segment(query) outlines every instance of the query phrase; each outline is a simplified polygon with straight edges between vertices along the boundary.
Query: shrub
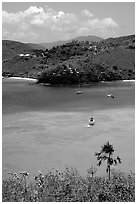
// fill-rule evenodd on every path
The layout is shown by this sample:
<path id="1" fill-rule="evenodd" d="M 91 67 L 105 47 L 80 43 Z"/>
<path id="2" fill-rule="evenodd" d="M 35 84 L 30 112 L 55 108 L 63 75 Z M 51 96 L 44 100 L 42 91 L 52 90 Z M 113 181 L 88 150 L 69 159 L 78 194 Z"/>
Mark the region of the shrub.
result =
<path id="1" fill-rule="evenodd" d="M 10 177 L 2 182 L 2 198 L 3 202 L 51 202 L 69 202 L 67 201 L 76 202 L 105 202 L 109 201 L 114 202 L 120 202 L 124 201 L 129 202 L 135 202 L 135 176 L 131 171 L 129 175 L 123 174 L 119 172 L 112 171 L 111 181 L 104 177 L 97 177 L 90 175 L 90 171 L 88 171 L 88 176 L 82 177 L 79 173 L 75 168 L 70 168 L 66 167 L 66 169 L 62 172 L 53 169 L 53 170 L 49 172 L 44 175 L 40 172 L 36 175 L 32 181 L 28 180 L 29 174 L 26 172 L 21 172 L 19 177 L 16 173 L 10 173 Z"/>

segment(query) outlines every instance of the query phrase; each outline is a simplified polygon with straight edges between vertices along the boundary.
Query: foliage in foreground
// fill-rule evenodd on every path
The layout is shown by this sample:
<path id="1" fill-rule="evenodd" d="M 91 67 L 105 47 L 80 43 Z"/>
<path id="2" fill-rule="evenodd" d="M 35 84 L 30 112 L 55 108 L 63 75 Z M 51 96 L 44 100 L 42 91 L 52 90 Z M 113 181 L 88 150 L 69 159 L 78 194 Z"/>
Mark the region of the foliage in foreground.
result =
<path id="1" fill-rule="evenodd" d="M 112 171 L 111 176 L 110 182 L 109 179 L 104 177 L 95 177 L 94 175 L 96 171 L 91 168 L 87 171 L 87 177 L 82 177 L 76 169 L 66 167 L 65 171 L 61 172 L 57 170 L 53 170 L 49 172 L 44 175 L 41 173 L 34 177 L 34 180 L 30 182 L 28 181 L 29 175 L 27 172 L 20 173 L 20 177 L 15 173 L 10 173 L 10 176 L 8 180 L 4 180 L 2 184 L 2 196 L 3 202 L 21 202 L 21 201 L 25 202 L 29 201 L 30 202 L 70 202 L 103 202 L 107 201 L 116 202 L 121 201 L 131 202 L 135 201 L 135 176 L 132 172 L 128 175 L 118 172 Z"/>

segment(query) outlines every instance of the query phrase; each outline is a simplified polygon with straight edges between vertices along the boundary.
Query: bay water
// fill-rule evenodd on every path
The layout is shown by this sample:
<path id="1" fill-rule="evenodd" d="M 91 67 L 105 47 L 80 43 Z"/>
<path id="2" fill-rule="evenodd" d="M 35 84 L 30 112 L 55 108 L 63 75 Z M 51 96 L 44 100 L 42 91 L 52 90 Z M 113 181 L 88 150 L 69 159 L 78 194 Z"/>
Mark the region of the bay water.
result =
<path id="1" fill-rule="evenodd" d="M 100 150 L 101 146 L 108 141 L 114 146 L 116 156 L 119 155 L 123 163 L 116 167 L 116 170 L 120 170 L 125 172 L 134 171 L 135 167 L 135 82 L 124 82 L 120 81 L 116 82 L 103 82 L 87 85 L 81 87 L 75 86 L 45 86 L 32 84 L 32 82 L 28 81 L 6 78 L 2 80 L 2 158 L 3 178 L 6 177 L 9 171 L 18 172 L 26 170 L 32 175 L 35 175 L 39 170 L 45 172 L 53 168 L 63 170 L 65 165 L 74 167 L 78 169 L 82 175 L 86 175 L 86 170 L 92 165 L 98 167 L 97 175 L 105 174 L 105 163 L 100 167 L 96 166 L 97 161 L 94 153 Z M 91 115 L 92 115 L 95 121 L 95 125 L 87 129 L 88 121 Z M 107 93 L 111 93 L 116 97 L 113 99 L 107 97 Z M 76 94 L 77 90 L 81 90 L 82 94 Z"/>

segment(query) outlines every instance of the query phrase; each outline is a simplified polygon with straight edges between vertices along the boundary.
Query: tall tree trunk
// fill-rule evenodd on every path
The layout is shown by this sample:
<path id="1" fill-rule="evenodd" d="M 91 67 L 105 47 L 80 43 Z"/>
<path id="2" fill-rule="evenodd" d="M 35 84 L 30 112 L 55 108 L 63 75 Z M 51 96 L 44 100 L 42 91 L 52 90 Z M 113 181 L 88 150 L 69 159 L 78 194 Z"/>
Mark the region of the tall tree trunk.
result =
<path id="1" fill-rule="evenodd" d="M 110 181 L 110 152 L 109 154 L 109 162 L 108 167 L 109 179 Z"/>
<path id="2" fill-rule="evenodd" d="M 110 181 L 110 164 L 108 167 L 109 179 Z"/>

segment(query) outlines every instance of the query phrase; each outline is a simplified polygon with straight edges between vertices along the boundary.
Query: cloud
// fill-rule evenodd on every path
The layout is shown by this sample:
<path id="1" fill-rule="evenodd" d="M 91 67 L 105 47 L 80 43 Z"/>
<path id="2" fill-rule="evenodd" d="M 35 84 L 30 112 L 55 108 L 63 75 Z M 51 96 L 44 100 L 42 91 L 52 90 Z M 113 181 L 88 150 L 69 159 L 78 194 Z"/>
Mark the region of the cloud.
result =
<path id="1" fill-rule="evenodd" d="M 88 26 L 93 29 L 97 29 L 102 28 L 106 29 L 111 28 L 115 28 L 119 27 L 117 23 L 115 22 L 110 18 L 106 18 L 102 20 L 96 19 L 88 20 L 87 22 L 87 26 Z"/>
<path id="2" fill-rule="evenodd" d="M 60 18 L 60 17 L 65 15 L 66 14 L 62 11 L 59 11 L 56 17 L 56 18 Z"/>
<path id="3" fill-rule="evenodd" d="M 17 14 L 11 13 L 6 12 L 8 11 L 3 11 L 2 14 L 2 23 L 5 24 L 11 24 L 11 22 L 14 26 L 14 24 L 18 24 L 18 21 L 19 23 L 21 19 L 20 18 L 20 13 L 15 13 Z"/>
<path id="4" fill-rule="evenodd" d="M 102 19 L 95 18 L 93 14 L 87 9 L 82 10 L 79 14 L 72 13 L 68 13 L 63 11 L 56 11 L 46 5 L 43 9 L 42 7 L 31 6 L 24 11 L 20 11 L 15 13 L 10 13 L 4 10 L 2 13 L 3 33 L 3 38 L 7 39 L 9 35 L 9 39 L 15 40 L 17 39 L 21 41 L 36 42 L 46 42 L 45 36 L 54 36 L 53 40 L 49 37 L 50 41 L 60 40 L 55 38 L 60 36 L 62 40 L 68 38 L 74 37 L 80 35 L 96 35 L 101 37 L 105 37 L 111 33 L 115 34 L 115 30 L 119 25 L 110 17 Z"/>
<path id="5" fill-rule="evenodd" d="M 95 15 L 88 10 L 89 9 L 84 9 L 81 13 L 85 16 L 90 18 L 94 16 Z"/>
<path id="6" fill-rule="evenodd" d="M 30 22 L 30 24 L 36 25 L 40 26 L 44 24 L 44 20 L 38 15 L 36 16 L 34 16 Z"/>
<path id="7" fill-rule="evenodd" d="M 32 6 L 30 7 L 26 10 L 23 12 L 22 11 L 22 15 L 26 16 L 34 14 L 38 14 L 39 12 L 39 14 L 44 13 L 43 7 L 42 9 L 41 7 L 37 8 L 36 6 Z"/>
<path id="8" fill-rule="evenodd" d="M 115 22 L 110 18 L 106 18 L 102 20 L 102 24 L 105 26 L 110 27 L 118 27 L 118 24 Z"/>

